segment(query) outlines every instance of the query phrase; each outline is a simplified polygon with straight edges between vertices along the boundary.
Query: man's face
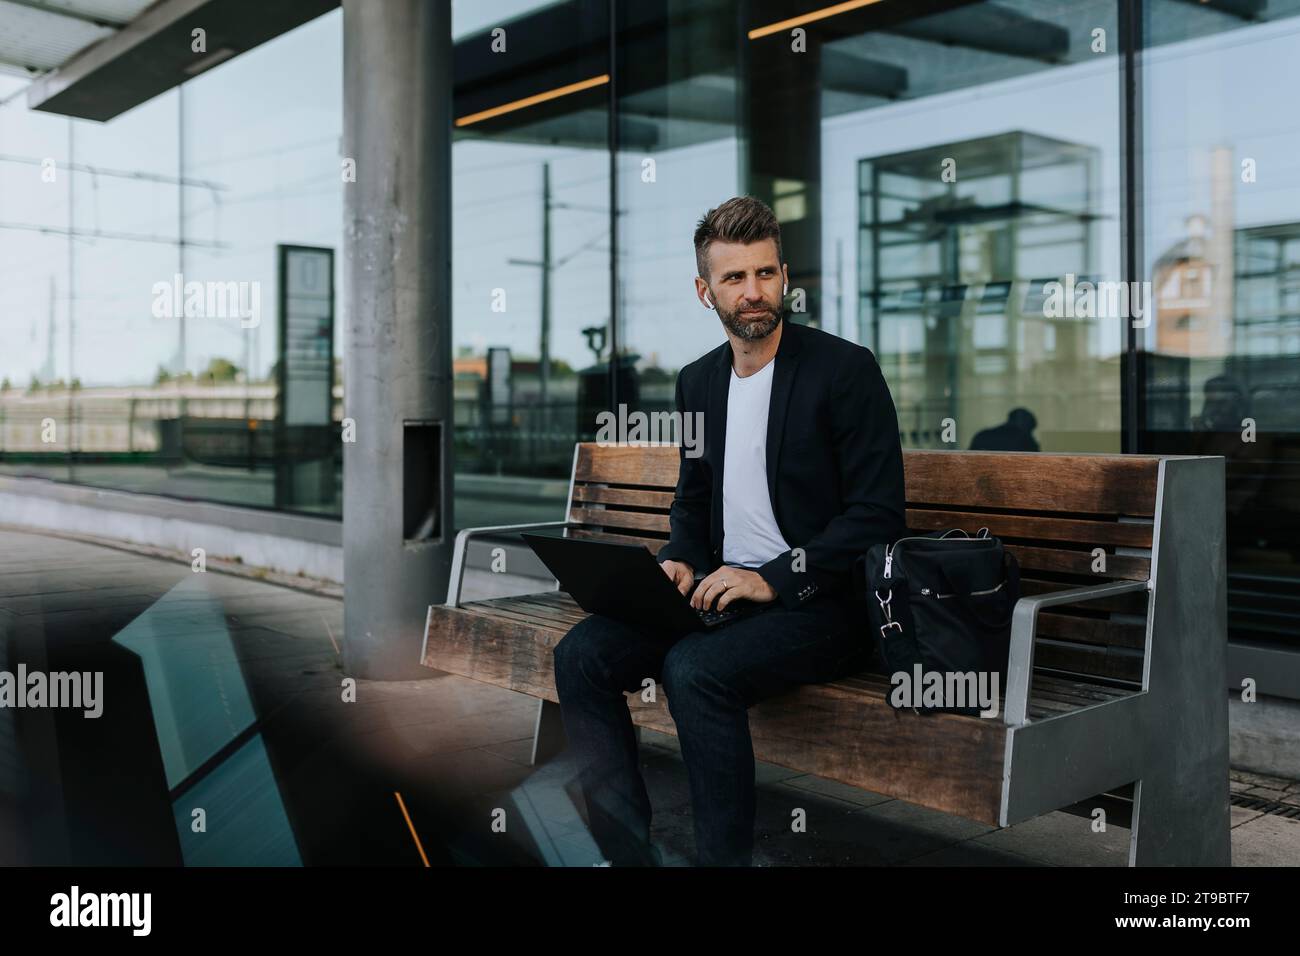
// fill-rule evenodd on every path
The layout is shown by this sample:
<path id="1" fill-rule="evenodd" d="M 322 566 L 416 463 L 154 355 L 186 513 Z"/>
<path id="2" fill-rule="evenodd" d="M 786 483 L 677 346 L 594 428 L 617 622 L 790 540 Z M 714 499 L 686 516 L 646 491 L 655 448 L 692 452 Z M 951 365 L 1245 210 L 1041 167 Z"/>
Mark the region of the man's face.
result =
<path id="1" fill-rule="evenodd" d="M 708 256 L 710 271 L 709 282 L 696 278 L 697 292 L 702 298 L 707 290 L 725 328 L 741 339 L 755 340 L 764 338 L 775 329 L 780 320 L 783 295 L 783 284 L 787 281 L 785 267 L 779 262 L 774 239 L 767 239 L 749 244 L 714 242 L 709 248 Z"/>

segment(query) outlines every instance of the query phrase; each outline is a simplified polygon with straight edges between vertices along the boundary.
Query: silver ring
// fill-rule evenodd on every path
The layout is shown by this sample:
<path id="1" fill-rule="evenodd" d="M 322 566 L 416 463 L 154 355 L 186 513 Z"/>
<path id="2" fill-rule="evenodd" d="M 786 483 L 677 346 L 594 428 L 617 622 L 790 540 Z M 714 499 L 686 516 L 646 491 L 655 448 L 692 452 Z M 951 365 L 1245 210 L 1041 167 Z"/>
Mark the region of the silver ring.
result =
<path id="1" fill-rule="evenodd" d="M 729 587 L 729 586 L 725 579 L 720 579 L 720 583 L 723 585 L 724 589 L 730 588 Z"/>

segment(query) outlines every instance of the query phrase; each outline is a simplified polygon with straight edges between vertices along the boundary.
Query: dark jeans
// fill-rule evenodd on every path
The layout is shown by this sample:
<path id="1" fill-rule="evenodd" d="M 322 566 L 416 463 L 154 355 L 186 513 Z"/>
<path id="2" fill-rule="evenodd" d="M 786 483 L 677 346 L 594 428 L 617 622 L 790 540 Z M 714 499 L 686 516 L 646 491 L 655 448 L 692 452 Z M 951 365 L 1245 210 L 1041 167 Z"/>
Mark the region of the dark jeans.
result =
<path id="1" fill-rule="evenodd" d="M 616 865 L 654 864 L 658 859 L 649 842 L 651 807 L 638 764 L 638 748 L 624 691 L 642 692 L 646 677 L 663 684 L 689 776 L 698 865 L 751 865 L 755 811 L 755 765 L 747 711 L 754 703 L 802 684 L 824 682 L 856 672 L 871 664 L 875 650 L 862 611 L 832 597 L 818 597 L 794 611 L 775 604 L 758 614 L 687 635 L 676 642 L 652 638 L 604 615 L 592 615 L 573 627 L 554 648 L 555 678 L 568 745 L 575 750 L 592 835 L 604 855 Z"/>

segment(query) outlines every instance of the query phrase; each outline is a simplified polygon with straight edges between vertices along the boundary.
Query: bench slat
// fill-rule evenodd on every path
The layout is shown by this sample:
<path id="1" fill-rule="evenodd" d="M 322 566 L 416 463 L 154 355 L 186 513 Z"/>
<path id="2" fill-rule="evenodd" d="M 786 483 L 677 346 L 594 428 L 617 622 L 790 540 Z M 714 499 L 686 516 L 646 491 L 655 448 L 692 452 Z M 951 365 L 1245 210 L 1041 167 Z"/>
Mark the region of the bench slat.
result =
<path id="1" fill-rule="evenodd" d="M 1015 555 L 1022 569 L 1033 571 L 1046 571 L 1091 576 L 1093 585 L 1115 579 L 1147 581 L 1150 575 L 1150 558 L 1144 557 L 1112 554 L 1108 553 L 1105 558 L 1105 573 L 1093 574 L 1091 570 L 1094 559 L 1089 551 L 1029 547 L 1015 544 L 1007 544 L 1006 549 Z"/>
<path id="2" fill-rule="evenodd" d="M 920 533 L 936 530 L 959 527 L 972 532 L 981 527 L 988 527 L 992 535 L 1009 539 L 1027 539 L 1098 546 L 1120 546 L 1149 549 L 1152 542 L 1152 526 L 1141 524 L 1045 518 L 1038 516 L 1022 516 L 908 509 L 907 518 L 909 528 Z M 634 495 L 655 495 L 662 494 L 634 489 L 585 489 L 581 492 L 575 488 L 575 505 L 570 514 L 570 520 L 582 524 L 670 533 L 670 525 L 666 507 L 661 513 L 653 511 L 629 511 L 615 507 L 593 508 L 585 505 L 631 503 L 617 500 Z M 648 502 L 644 507 L 655 507 Z"/>
<path id="3" fill-rule="evenodd" d="M 1038 636 L 1042 637 L 1087 644 L 1145 649 L 1145 625 L 1059 613 L 1052 609 L 1044 609 L 1039 616 Z"/>
<path id="4" fill-rule="evenodd" d="M 485 626 L 490 627 L 491 623 L 497 621 L 514 623 L 528 627 L 545 628 L 565 633 L 572 625 L 564 622 L 543 618 L 531 612 L 505 606 L 491 602 L 469 603 L 461 605 L 460 609 L 477 619 L 481 619 Z"/>
<path id="5" fill-rule="evenodd" d="M 1128 696 L 1130 691 L 1088 681 L 1081 681 L 1053 676 L 1044 676 L 1042 680 L 1045 686 L 1055 687 L 1065 691 L 1072 691 L 1076 690 L 1082 693 L 1098 693 L 1108 696 L 1115 697 Z"/>
<path id="6" fill-rule="evenodd" d="M 575 483 L 574 490 L 574 500 L 586 503 L 618 504 L 638 507 L 658 509 L 667 515 L 674 497 L 673 490 L 655 491 L 643 489 L 608 487 L 606 486 Z"/>
<path id="7" fill-rule="evenodd" d="M 1040 667 L 1077 674 L 1085 674 L 1136 683 L 1141 683 L 1143 664 L 1142 655 L 1124 656 L 1110 652 L 1109 648 L 1077 644 L 1066 644 L 1041 639 L 1036 642 L 1034 654 L 1035 669 Z"/>
<path id="8" fill-rule="evenodd" d="M 581 538 L 591 538 L 619 543 L 641 544 L 645 546 L 654 554 L 667 543 L 667 537 L 657 538 L 624 534 L 616 534 L 604 533 L 584 528 L 574 528 L 569 530 L 571 536 Z"/>
<path id="9" fill-rule="evenodd" d="M 514 603 L 517 608 L 534 610 L 540 614 L 549 614 L 555 618 L 575 623 L 588 616 L 586 611 L 577 606 L 568 595 L 563 592 L 555 592 L 563 595 L 567 599 L 565 604 L 534 601 L 526 599 L 519 599 Z"/>
<path id="10" fill-rule="evenodd" d="M 977 499 L 982 507 L 1026 511 L 1060 512 L 1153 517 L 1160 459 L 1156 456 L 1124 456 L 1106 455 L 912 450 L 904 453 L 907 502 L 916 504 L 949 505 L 964 508 Z"/>
<path id="11" fill-rule="evenodd" d="M 602 509 L 575 506 L 571 511 L 569 520 L 582 525 L 637 530 L 645 530 L 669 534 L 669 515 L 641 512 L 632 512 L 608 508 Z"/>
<path id="12" fill-rule="evenodd" d="M 594 443 L 580 443 L 577 457 L 574 477 L 575 481 L 635 485 L 664 489 L 676 489 L 680 457 L 679 447 L 670 445 L 650 446 L 601 446 Z"/>
<path id="13" fill-rule="evenodd" d="M 904 452 L 907 501 L 916 506 L 941 505 L 968 509 L 972 500 L 978 500 L 982 507 L 1008 510 L 1153 517 L 1159 456 L 909 450 Z M 662 490 L 675 489 L 678 475 L 679 453 L 677 446 L 600 446 L 593 443 L 579 443 L 574 481 L 629 485 Z"/>
<path id="14" fill-rule="evenodd" d="M 921 531 L 928 531 L 959 527 L 973 534 L 978 528 L 987 526 L 992 535 L 1003 538 L 1038 539 L 1075 543 L 1086 543 L 1092 546 L 1115 545 L 1148 549 L 1152 546 L 1153 524 L 1060 518 L 1038 515 L 1025 515 L 907 508 L 907 527 Z"/>
<path id="15" fill-rule="evenodd" d="M 587 613 L 575 605 L 572 610 L 561 607 L 553 607 L 543 606 L 523 601 L 512 601 L 503 608 L 515 614 L 566 627 L 571 627 L 587 616 Z"/>
<path id="16" fill-rule="evenodd" d="M 1034 697 L 1036 701 L 1049 701 L 1061 704 L 1068 710 L 1074 710 L 1113 698 L 1100 695 L 1086 695 L 1079 691 L 1066 692 L 1049 686 L 1035 688 Z"/>

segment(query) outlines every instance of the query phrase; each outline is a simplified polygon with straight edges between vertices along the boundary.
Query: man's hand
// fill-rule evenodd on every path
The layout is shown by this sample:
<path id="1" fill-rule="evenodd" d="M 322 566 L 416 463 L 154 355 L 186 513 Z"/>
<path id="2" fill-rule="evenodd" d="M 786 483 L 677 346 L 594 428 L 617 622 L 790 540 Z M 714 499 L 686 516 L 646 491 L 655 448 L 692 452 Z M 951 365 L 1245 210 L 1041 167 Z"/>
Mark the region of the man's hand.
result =
<path id="1" fill-rule="evenodd" d="M 722 611 L 734 600 L 743 598 L 758 603 L 767 603 L 776 599 L 777 593 L 757 571 L 734 567 L 723 566 L 701 580 L 690 600 L 691 605 L 698 609 L 711 609 L 716 598 L 716 610 Z"/>
<path id="2" fill-rule="evenodd" d="M 684 595 L 689 591 L 694 579 L 694 570 L 690 565 L 684 562 L 672 560 L 666 560 L 660 565 L 679 591 Z"/>

